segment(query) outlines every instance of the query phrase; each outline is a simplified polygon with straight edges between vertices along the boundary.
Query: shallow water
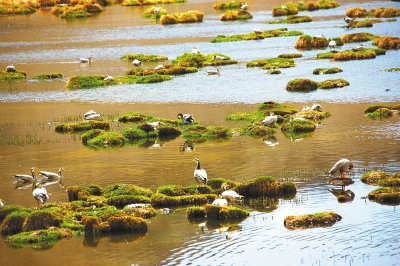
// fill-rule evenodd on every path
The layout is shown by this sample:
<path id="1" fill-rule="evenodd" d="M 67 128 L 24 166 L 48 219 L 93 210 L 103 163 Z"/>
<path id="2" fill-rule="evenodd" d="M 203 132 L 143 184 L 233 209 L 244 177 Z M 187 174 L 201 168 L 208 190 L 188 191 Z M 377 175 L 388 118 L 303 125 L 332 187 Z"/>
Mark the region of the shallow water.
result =
<path id="1" fill-rule="evenodd" d="M 366 169 L 383 169 L 393 173 L 400 172 L 400 116 L 387 119 L 370 119 L 364 116 L 364 109 L 373 103 L 400 104 L 399 72 L 386 73 L 380 70 L 399 66 L 399 51 L 391 51 L 372 60 L 337 62 L 314 60 L 321 50 L 301 51 L 303 57 L 295 60 L 297 67 L 282 70 L 282 75 L 268 75 L 258 68 L 246 69 L 246 62 L 254 59 L 274 57 L 283 53 L 298 53 L 293 47 L 297 37 L 277 38 L 255 41 L 213 44 L 209 42 L 214 36 L 248 33 L 255 27 L 273 29 L 287 26 L 289 30 L 297 29 L 312 35 L 323 34 L 328 37 L 336 37 L 345 33 L 368 32 L 381 35 L 400 36 L 399 22 L 376 24 L 370 29 L 343 29 L 343 16 L 348 7 L 361 6 L 367 9 L 394 6 L 400 8 L 399 3 L 369 1 L 345 2 L 337 9 L 310 12 L 314 22 L 295 25 L 267 25 L 266 21 L 272 20 L 271 9 L 282 2 L 249 1 L 254 19 L 246 22 L 219 22 L 219 14 L 212 8 L 214 1 L 200 1 L 164 6 L 170 13 L 196 9 L 205 13 L 204 23 L 163 27 L 140 17 L 146 8 L 113 6 L 105 8 L 105 12 L 86 20 L 66 21 L 53 17 L 48 10 L 42 10 L 33 15 L 0 18 L 0 68 L 12 63 L 28 74 L 27 81 L 0 82 L 0 163 L 1 175 L 0 197 L 8 203 L 34 207 L 30 188 L 16 189 L 13 174 L 28 173 L 33 165 L 38 170 L 55 171 L 62 166 L 66 169 L 64 186 L 95 183 L 103 187 L 116 183 L 128 183 L 155 189 L 165 184 L 193 185 L 194 157 L 199 157 L 210 178 L 222 177 L 242 182 L 261 175 L 271 175 L 277 177 L 300 175 L 297 197 L 292 201 L 278 200 L 276 208 L 267 204 L 258 208 L 246 206 L 251 212 L 251 217 L 235 225 L 227 232 L 215 231 L 227 224 L 210 224 L 202 231 L 197 224 L 203 221 L 189 222 L 183 209 L 170 216 L 158 215 L 149 225 L 149 232 L 144 238 L 135 240 L 125 236 L 104 238 L 96 245 L 84 245 L 84 238 L 78 237 L 62 241 L 46 252 L 27 249 L 14 251 L 0 240 L 0 262 L 5 265 L 29 264 L 34 265 L 70 264 L 72 259 L 74 264 L 107 265 L 257 265 L 266 261 L 282 265 L 395 265 L 400 260 L 397 224 L 399 213 L 395 207 L 382 205 L 360 199 L 375 188 L 359 182 L 359 178 Z M 299 109 L 316 101 L 334 115 L 322 122 L 311 136 L 297 139 L 286 138 L 281 131 L 275 135 L 278 145 L 271 147 L 262 139 L 235 137 L 225 141 L 197 143 L 194 151 L 182 151 L 185 141 L 181 136 L 168 142 L 150 143 L 142 147 L 131 145 L 112 151 L 96 151 L 84 148 L 78 135 L 54 133 L 54 126 L 68 118 L 80 117 L 90 109 L 103 112 L 109 120 L 128 111 L 144 112 L 157 117 L 175 119 L 178 112 L 191 112 L 201 123 L 237 127 L 238 124 L 225 121 L 224 117 L 234 112 L 252 112 L 260 103 L 270 100 L 290 104 Z M 222 67 L 221 76 L 207 76 L 202 68 L 198 73 L 175 77 L 172 81 L 148 85 L 124 85 L 95 89 L 70 91 L 64 86 L 69 76 L 80 74 L 100 74 L 121 75 L 132 66 L 118 58 L 132 52 L 165 55 L 171 60 L 191 49 L 195 44 L 205 54 L 215 52 L 225 54 L 238 61 L 237 65 Z M 340 204 L 329 190 L 333 188 L 318 177 L 342 157 L 347 157 L 355 163 L 354 184 L 348 187 L 357 195 L 351 203 Z M 288 215 L 313 213 L 332 209 L 344 218 L 331 227 L 292 231 L 283 227 L 283 219 Z M 305 76 L 317 81 L 334 78 L 343 78 L 351 82 L 349 87 L 306 93 L 288 93 L 285 88 L 288 80 Z M 61 80 L 39 82 L 31 80 L 35 74 L 61 72 L 66 77 Z M 334 75 L 313 76 L 312 71 L 315 67 L 341 67 L 344 72 Z M 47 187 L 54 202 L 67 200 L 66 191 L 56 184 Z M 77 57 L 94 56 L 91 66 L 78 64 Z M 119 131 L 126 126 L 112 121 L 112 131 Z M 351 44 L 341 47 L 346 50 Z"/>

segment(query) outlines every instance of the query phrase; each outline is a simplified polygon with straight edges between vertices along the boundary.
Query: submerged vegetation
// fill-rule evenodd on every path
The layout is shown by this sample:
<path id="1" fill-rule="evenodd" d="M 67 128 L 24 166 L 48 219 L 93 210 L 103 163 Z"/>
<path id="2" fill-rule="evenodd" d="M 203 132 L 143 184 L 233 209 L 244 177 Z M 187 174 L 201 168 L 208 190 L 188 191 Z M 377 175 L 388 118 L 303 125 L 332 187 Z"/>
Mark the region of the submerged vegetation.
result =
<path id="1" fill-rule="evenodd" d="M 320 212 L 312 214 L 293 216 L 295 215 L 287 216 L 284 220 L 284 226 L 288 229 L 292 230 L 299 229 L 304 229 L 316 227 L 329 227 L 338 221 L 339 221 L 343 218 L 341 216 L 332 211 L 328 211 L 326 212 Z"/>
<path id="2" fill-rule="evenodd" d="M 265 31 L 261 31 L 261 33 L 257 33 L 253 32 L 246 34 L 237 34 L 229 36 L 223 35 L 219 35 L 211 40 L 211 43 L 230 42 L 239 41 L 243 41 L 256 40 L 268 38 L 279 37 L 298 36 L 303 34 L 303 32 L 294 30 L 295 31 L 290 31 L 289 32 L 287 28 L 280 28 L 278 29 Z"/>
<path id="3" fill-rule="evenodd" d="M 400 105 L 393 106 L 387 105 L 372 105 L 365 109 L 365 111 L 364 111 L 367 117 L 374 118 L 391 117 L 400 113 Z"/>

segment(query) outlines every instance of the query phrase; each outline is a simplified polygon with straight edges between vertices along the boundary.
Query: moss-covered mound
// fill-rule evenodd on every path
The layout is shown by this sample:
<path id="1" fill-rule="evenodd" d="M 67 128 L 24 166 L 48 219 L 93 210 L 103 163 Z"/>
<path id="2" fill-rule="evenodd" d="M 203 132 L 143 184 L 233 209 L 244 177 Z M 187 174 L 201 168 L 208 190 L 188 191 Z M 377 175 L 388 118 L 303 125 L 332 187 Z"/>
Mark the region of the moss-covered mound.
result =
<path id="1" fill-rule="evenodd" d="M 345 26 L 342 27 L 345 28 L 366 28 L 373 27 L 373 24 L 378 22 L 382 22 L 381 20 L 379 21 L 371 20 L 365 19 L 367 20 L 359 21 L 354 21 L 350 22 Z"/>
<path id="2" fill-rule="evenodd" d="M 295 67 L 296 65 L 293 59 L 289 58 L 269 58 L 267 59 L 259 59 L 251 61 L 246 63 L 246 67 L 260 67 L 263 69 L 269 69 L 284 68 Z"/>
<path id="3" fill-rule="evenodd" d="M 296 42 L 294 48 L 299 49 L 322 48 L 320 47 L 326 48 L 328 45 L 329 41 L 324 37 L 315 37 L 308 35 L 303 35 L 299 37 L 299 38 Z"/>
<path id="4" fill-rule="evenodd" d="M 274 8 L 273 8 L 272 12 L 272 16 L 283 16 L 294 15 L 298 14 L 299 9 L 298 9 L 297 5 L 291 2 L 287 2 L 286 5 L 281 5 Z"/>
<path id="5" fill-rule="evenodd" d="M 193 125 L 188 127 L 184 130 L 182 134 L 185 139 L 226 139 L 230 137 L 230 133 L 231 131 L 228 127 L 222 126 L 211 126 L 197 125 Z"/>
<path id="6" fill-rule="evenodd" d="M 173 59 L 173 64 L 175 64 L 181 67 L 194 68 L 204 67 L 207 66 L 213 66 L 233 64 L 237 64 L 239 62 L 236 60 L 231 60 L 229 56 L 217 53 L 212 53 L 207 55 L 201 54 L 193 54 L 187 52 L 179 56 L 174 60 Z"/>
<path id="7" fill-rule="evenodd" d="M 271 69 L 267 71 L 267 74 L 274 75 L 283 73 L 282 72 L 282 71 L 278 69 Z"/>
<path id="8" fill-rule="evenodd" d="M 341 216 L 332 211 L 325 212 L 321 212 L 312 214 L 292 216 L 287 216 L 284 220 L 284 226 L 288 229 L 292 230 L 299 229 L 304 229 L 316 227 L 329 227 L 338 221 L 339 221 L 343 218 Z"/>
<path id="9" fill-rule="evenodd" d="M 246 210 L 232 206 L 214 206 L 210 204 L 208 204 L 203 207 L 208 220 L 225 220 L 240 219 L 248 217 L 250 214 L 250 212 Z M 188 212 L 190 213 L 189 209 Z"/>
<path id="10" fill-rule="evenodd" d="M 278 55 L 278 58 L 293 58 L 291 59 L 296 58 L 301 58 L 302 56 L 302 54 L 297 53 L 293 53 L 291 54 L 282 54 Z"/>
<path id="11" fill-rule="evenodd" d="M 312 91 L 317 90 L 318 86 L 317 82 L 313 81 L 309 79 L 303 79 L 299 78 L 301 79 L 297 79 L 289 81 L 285 89 L 291 92 L 308 92 Z"/>
<path id="12" fill-rule="evenodd" d="M 118 122 L 126 123 L 128 122 L 141 123 L 139 122 L 151 121 L 155 119 L 153 116 L 138 112 L 128 112 L 124 114 L 123 114 L 118 117 L 117 118 Z"/>
<path id="13" fill-rule="evenodd" d="M 195 10 L 190 10 L 192 11 L 173 13 L 175 14 L 170 14 L 162 15 L 160 19 L 160 24 L 163 25 L 167 25 L 181 23 L 193 23 L 202 22 L 204 15 L 202 12 Z"/>
<path id="14" fill-rule="evenodd" d="M 9 80 L 22 79 L 26 79 L 26 72 L 22 71 L 9 72 L 5 71 L 0 71 L 0 81 L 3 80 Z"/>
<path id="15" fill-rule="evenodd" d="M 365 32 L 359 32 L 361 33 L 348 34 L 344 34 L 339 38 L 341 39 L 343 43 L 349 43 L 360 42 L 371 41 L 376 39 L 380 36 Z"/>
<path id="16" fill-rule="evenodd" d="M 164 64 L 165 68 L 156 70 L 143 68 L 135 68 L 127 70 L 126 74 L 132 76 L 140 77 L 142 78 L 146 76 L 155 77 L 161 77 L 166 80 L 165 77 L 167 77 L 170 75 L 180 75 L 190 73 L 194 73 L 198 71 L 199 70 L 195 67 L 184 67 L 176 65 L 170 65 Z M 138 78 L 137 83 L 148 83 L 146 82 L 140 82 Z"/>
<path id="17" fill-rule="evenodd" d="M 68 123 L 56 125 L 55 130 L 57 132 L 61 132 L 59 133 L 66 132 L 77 132 L 88 131 L 94 129 L 101 129 L 106 130 L 110 129 L 110 125 L 109 121 L 105 120 L 101 121 L 91 120 L 87 121 L 83 121 L 74 123 Z"/>
<path id="18" fill-rule="evenodd" d="M 241 128 L 236 130 L 235 133 L 238 135 L 247 135 L 253 137 L 260 137 L 269 136 L 274 134 L 278 131 L 279 125 L 275 123 L 271 126 L 265 126 L 261 125 L 261 123 L 262 119 L 259 119 L 259 120 L 244 126 Z"/>
<path id="19" fill-rule="evenodd" d="M 32 1 L 26 2 L 21 2 L 17 4 L 12 1 L 2 1 L 1 5 L 0 6 L 0 16 L 15 15 L 25 15 L 32 14 L 36 12 L 36 8 L 40 7 L 37 3 Z"/>
<path id="20" fill-rule="evenodd" d="M 377 46 L 379 48 L 386 49 L 384 50 L 395 49 L 400 49 L 400 38 L 396 37 L 383 36 L 383 37 L 376 38 L 372 43 L 372 44 Z"/>
<path id="21" fill-rule="evenodd" d="M 368 194 L 368 199 L 372 201 L 374 201 L 381 204 L 394 205 L 398 205 L 400 202 L 400 188 L 398 187 L 382 187 L 373 191 Z"/>
<path id="22" fill-rule="evenodd" d="M 91 76 L 83 75 L 79 75 L 77 76 L 71 76 L 66 84 L 67 88 L 72 89 L 82 89 L 87 88 L 102 87 L 108 85 L 116 85 L 117 83 L 116 81 L 112 80 L 103 80 L 105 79 L 105 75 L 95 75 Z"/>
<path id="23" fill-rule="evenodd" d="M 369 12 L 364 8 L 355 7 L 347 9 L 345 16 L 353 18 L 364 18 L 369 16 Z"/>
<path id="24" fill-rule="evenodd" d="M 386 54 L 386 50 L 379 48 L 374 49 L 372 48 L 367 48 L 359 51 L 347 50 L 339 52 L 328 52 L 317 54 L 317 58 L 320 59 L 332 59 L 336 61 L 343 61 L 358 60 L 373 59 L 377 56 Z"/>
<path id="25" fill-rule="evenodd" d="M 397 110 L 391 110 L 391 108 L 386 108 L 384 107 L 382 108 L 377 109 L 372 112 L 366 114 L 368 117 L 375 118 L 391 117 L 399 113 L 398 112 Z"/>
<path id="26" fill-rule="evenodd" d="M 390 178 L 393 178 L 393 176 L 389 173 L 381 171 L 372 171 L 365 173 L 360 179 L 360 181 L 366 184 L 370 185 L 377 186 L 380 181 L 383 180 Z"/>
<path id="27" fill-rule="evenodd" d="M 222 15 L 221 14 L 220 20 L 223 21 L 228 21 L 241 20 L 245 20 L 252 19 L 253 18 L 252 14 L 246 11 L 238 10 L 228 10 L 227 12 Z"/>
<path id="28" fill-rule="evenodd" d="M 349 82 L 343 79 L 333 79 L 329 80 L 326 80 L 321 82 L 317 82 L 318 86 L 318 88 L 322 89 L 326 89 L 339 88 L 346 86 L 349 86 L 350 84 Z"/>
<path id="29" fill-rule="evenodd" d="M 148 55 L 146 54 L 130 53 L 132 54 L 127 54 L 121 57 L 120 59 L 123 60 L 134 61 L 135 59 L 144 62 L 150 62 L 167 61 L 168 59 L 168 57 L 166 56 L 151 54 Z"/>
<path id="30" fill-rule="evenodd" d="M 166 9 L 158 7 L 154 7 L 154 6 L 152 7 L 147 9 L 143 12 L 143 16 L 144 18 L 153 19 L 159 19 L 162 15 L 166 15 L 168 13 Z"/>
<path id="31" fill-rule="evenodd" d="M 295 24 L 300 23 L 311 22 L 313 21 L 311 17 L 310 16 L 306 16 L 292 15 L 293 16 L 289 16 L 285 19 L 281 19 L 268 22 L 268 24 Z"/>
<path id="32" fill-rule="evenodd" d="M 374 17 L 381 18 L 386 17 L 384 18 L 392 17 L 396 17 L 400 16 L 400 9 L 394 7 L 390 7 L 388 8 L 382 8 L 372 9 L 368 12 Z"/>
<path id="33" fill-rule="evenodd" d="M 303 34 L 303 32 L 295 30 L 289 32 L 287 28 L 279 28 L 281 29 L 270 30 L 259 33 L 252 32 L 247 34 L 238 34 L 229 36 L 223 35 L 219 35 L 211 40 L 211 43 L 227 42 L 242 41 L 256 40 L 268 38 L 278 37 L 299 36 Z"/>
<path id="34" fill-rule="evenodd" d="M 213 5 L 214 9 L 219 10 L 236 9 L 240 9 L 241 5 L 242 7 L 243 2 L 233 1 L 227 1 L 225 2 L 218 2 Z"/>
<path id="35" fill-rule="evenodd" d="M 281 185 L 274 177 L 270 176 L 261 176 L 251 180 L 243 183 L 239 185 L 236 189 L 239 194 L 246 197 L 250 197 L 273 196 L 284 196 L 295 195 L 297 191 L 296 185 L 292 182 L 286 182 Z"/>
<path id="36" fill-rule="evenodd" d="M 98 13 L 103 11 L 103 7 L 101 5 L 97 4 L 87 3 L 82 4 L 84 5 L 77 5 L 71 6 L 67 5 L 63 6 L 54 6 L 51 11 L 53 15 L 55 15 L 63 19 L 64 19 L 87 18 L 91 16 L 91 13 Z"/>
<path id="37" fill-rule="evenodd" d="M 43 73 L 33 76 L 33 79 L 41 80 L 46 79 L 50 79 L 61 78 L 64 76 L 61 73 L 57 72 L 55 73 L 48 74 L 44 73 Z"/>
<path id="38" fill-rule="evenodd" d="M 333 74 L 343 72 L 343 70 L 337 67 L 333 67 L 335 68 L 318 68 L 313 70 L 313 74 L 315 75 L 328 74 Z"/>
<path id="39" fill-rule="evenodd" d="M 123 147 L 128 141 L 122 134 L 115 132 L 107 132 L 94 129 L 83 134 L 82 136 L 82 140 L 83 144 L 89 147 L 98 149 L 101 148 Z"/>
<path id="40" fill-rule="evenodd" d="M 295 119 L 287 119 L 282 123 L 281 130 L 284 132 L 292 133 L 311 132 L 315 131 L 316 127 L 315 122 L 311 120 L 305 119 L 299 119 L 293 118 Z"/>

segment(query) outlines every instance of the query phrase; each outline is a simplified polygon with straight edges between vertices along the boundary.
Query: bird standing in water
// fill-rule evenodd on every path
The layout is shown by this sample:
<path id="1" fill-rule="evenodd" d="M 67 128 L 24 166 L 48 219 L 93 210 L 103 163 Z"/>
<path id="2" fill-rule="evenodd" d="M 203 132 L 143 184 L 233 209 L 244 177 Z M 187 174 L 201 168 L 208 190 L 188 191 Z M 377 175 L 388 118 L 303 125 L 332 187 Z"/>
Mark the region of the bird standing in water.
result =
<path id="1" fill-rule="evenodd" d="M 348 172 L 349 172 L 353 169 L 353 165 L 351 161 L 347 159 L 343 158 L 344 159 L 341 159 L 337 162 L 335 164 L 330 170 L 328 173 L 328 175 L 332 175 L 336 173 L 336 172 L 340 172 L 341 178 L 346 178 L 345 173 Z"/>

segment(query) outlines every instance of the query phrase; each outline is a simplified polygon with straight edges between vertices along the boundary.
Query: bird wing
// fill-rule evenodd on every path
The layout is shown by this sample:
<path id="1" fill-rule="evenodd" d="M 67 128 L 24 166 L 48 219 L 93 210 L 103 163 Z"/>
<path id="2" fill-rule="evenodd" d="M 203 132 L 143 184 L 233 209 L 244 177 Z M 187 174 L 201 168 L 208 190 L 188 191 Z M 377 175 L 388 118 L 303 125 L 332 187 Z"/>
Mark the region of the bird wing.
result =
<path id="1" fill-rule="evenodd" d="M 207 182 L 207 177 L 208 179 L 206 171 L 203 169 L 196 169 L 194 173 L 194 176 L 197 181 L 205 183 Z"/>
<path id="2" fill-rule="evenodd" d="M 20 180 L 26 181 L 31 180 L 34 178 L 30 175 L 22 174 L 14 174 L 14 177 Z"/>
<path id="3" fill-rule="evenodd" d="M 41 175 L 46 178 L 50 179 L 54 179 L 59 178 L 61 177 L 56 173 L 44 171 L 41 171 L 40 174 Z"/>

